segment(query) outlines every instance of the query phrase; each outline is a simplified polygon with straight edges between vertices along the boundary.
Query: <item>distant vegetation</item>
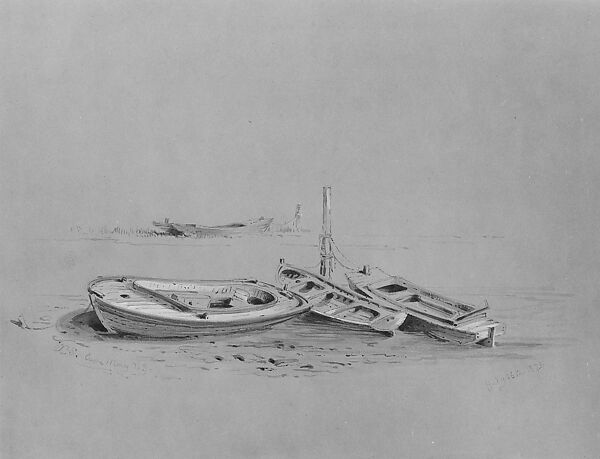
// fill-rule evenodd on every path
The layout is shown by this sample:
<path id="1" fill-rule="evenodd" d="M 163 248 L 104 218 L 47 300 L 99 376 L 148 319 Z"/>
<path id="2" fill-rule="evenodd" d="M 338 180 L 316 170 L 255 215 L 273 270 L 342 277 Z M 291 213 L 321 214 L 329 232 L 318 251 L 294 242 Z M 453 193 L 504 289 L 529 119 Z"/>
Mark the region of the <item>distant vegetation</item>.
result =
<path id="1" fill-rule="evenodd" d="M 119 236 L 136 237 L 177 237 L 162 229 L 157 227 L 120 227 L 122 226 L 110 227 L 105 225 L 101 227 L 94 227 L 88 226 L 74 225 L 69 228 L 70 233 L 78 234 L 83 236 L 102 237 L 107 238 Z M 263 234 L 299 233 L 298 232 L 304 233 L 311 231 L 303 228 L 296 230 L 288 224 L 283 224 L 273 223 L 268 231 Z"/>
<path id="2" fill-rule="evenodd" d="M 170 236 L 169 234 L 156 228 L 145 227 L 145 228 L 124 227 L 118 226 L 111 228 L 107 226 L 103 226 L 99 228 L 90 227 L 86 227 L 78 225 L 75 225 L 70 227 L 70 232 L 83 235 L 106 237 L 109 237 L 117 235 L 122 236 L 149 237 L 159 237 Z"/>

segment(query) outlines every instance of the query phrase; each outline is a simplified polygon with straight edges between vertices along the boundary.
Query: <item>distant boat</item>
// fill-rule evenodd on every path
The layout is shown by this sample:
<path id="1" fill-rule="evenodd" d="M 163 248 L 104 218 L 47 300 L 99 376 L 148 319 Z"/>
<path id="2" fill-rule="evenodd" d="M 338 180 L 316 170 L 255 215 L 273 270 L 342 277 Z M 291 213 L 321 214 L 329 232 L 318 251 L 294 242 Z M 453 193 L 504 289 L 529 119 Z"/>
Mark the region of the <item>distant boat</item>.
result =
<path id="1" fill-rule="evenodd" d="M 221 281 L 195 280 L 190 281 L 128 277 L 99 277 L 88 284 L 90 303 L 103 326 L 111 333 L 156 338 L 185 337 L 245 331 L 263 328 L 289 319 L 308 310 L 310 306 L 299 296 L 276 287 L 256 280 L 225 280 Z"/>
<path id="2" fill-rule="evenodd" d="M 156 229 L 156 233 L 160 234 L 165 235 L 171 234 L 171 225 L 169 221 L 169 218 L 165 218 L 163 222 L 153 221 L 153 225 Z"/>
<path id="3" fill-rule="evenodd" d="M 176 236 L 193 237 L 228 237 L 236 235 L 253 234 L 260 234 L 268 231 L 273 221 L 273 218 L 260 217 L 260 218 L 237 223 L 232 223 L 224 225 L 210 226 L 206 226 L 194 224 L 190 224 L 170 223 L 168 219 L 163 222 L 153 222 L 154 226 L 159 228 L 163 232 Z"/>
<path id="4" fill-rule="evenodd" d="M 409 317 L 402 328 L 408 328 L 413 327 L 441 340 L 462 344 L 476 343 L 486 346 L 494 346 L 496 337 L 505 333 L 505 325 L 487 317 L 488 305 L 481 307 L 452 299 L 418 286 L 399 276 L 391 276 L 380 271 L 372 274 L 366 270 L 356 272 L 351 272 L 346 274 L 350 287 L 357 292 L 385 305 L 407 313 Z"/>
<path id="5" fill-rule="evenodd" d="M 315 314 L 325 319 L 335 321 L 348 326 L 369 329 L 375 331 L 393 334 L 407 317 L 406 313 L 393 307 L 382 306 L 361 295 L 339 286 L 319 275 L 288 264 L 282 263 L 279 268 L 278 274 L 279 280 L 287 290 L 302 296 L 308 303 L 311 309 L 311 313 Z"/>

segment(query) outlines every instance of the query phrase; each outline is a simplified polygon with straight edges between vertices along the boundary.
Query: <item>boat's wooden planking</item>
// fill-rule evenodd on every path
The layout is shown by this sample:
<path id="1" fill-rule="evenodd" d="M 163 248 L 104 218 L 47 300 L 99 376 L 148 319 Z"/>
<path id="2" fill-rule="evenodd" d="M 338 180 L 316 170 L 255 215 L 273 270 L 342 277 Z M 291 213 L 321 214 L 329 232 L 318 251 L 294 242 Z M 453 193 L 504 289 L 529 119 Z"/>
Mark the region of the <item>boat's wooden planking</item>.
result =
<path id="1" fill-rule="evenodd" d="M 92 305 L 103 325 L 111 332 L 155 337 L 176 337 L 255 329 L 285 320 L 308 310 L 309 306 L 301 297 L 260 282 L 247 280 L 233 281 L 212 281 L 182 282 L 116 277 L 114 278 L 100 278 L 90 283 L 88 289 Z M 192 297 L 201 300 L 197 308 L 183 302 Z M 164 290 L 153 290 L 149 287 L 158 287 Z"/>
<path id="2" fill-rule="evenodd" d="M 108 331 L 113 333 L 155 338 L 171 338 L 232 333 L 260 329 L 287 320 L 297 314 L 277 315 L 270 317 L 250 318 L 246 322 L 242 318 L 234 323 L 230 321 L 220 323 L 211 319 L 201 323 L 197 321 L 186 322 L 181 320 L 171 323 L 153 319 L 144 315 L 129 315 L 125 312 L 112 313 L 102 308 L 94 307 L 101 322 Z"/>
<path id="3" fill-rule="evenodd" d="M 434 337 L 459 344 L 477 343 L 488 346 L 494 346 L 496 337 L 505 333 L 505 326 L 487 317 L 488 306 L 480 307 L 457 301 L 418 286 L 398 276 L 392 276 L 385 274 L 373 275 L 362 272 L 351 272 L 346 275 L 350 286 L 357 291 L 398 310 L 406 312 L 411 320 L 406 325 L 412 324 Z"/>
<path id="4" fill-rule="evenodd" d="M 406 313 L 381 306 L 355 293 L 338 286 L 320 276 L 305 270 L 283 263 L 279 270 L 279 280 L 289 290 L 303 297 L 311 306 L 311 312 L 327 319 L 353 326 L 366 327 L 379 332 L 392 333 L 402 324 L 406 317 Z"/>

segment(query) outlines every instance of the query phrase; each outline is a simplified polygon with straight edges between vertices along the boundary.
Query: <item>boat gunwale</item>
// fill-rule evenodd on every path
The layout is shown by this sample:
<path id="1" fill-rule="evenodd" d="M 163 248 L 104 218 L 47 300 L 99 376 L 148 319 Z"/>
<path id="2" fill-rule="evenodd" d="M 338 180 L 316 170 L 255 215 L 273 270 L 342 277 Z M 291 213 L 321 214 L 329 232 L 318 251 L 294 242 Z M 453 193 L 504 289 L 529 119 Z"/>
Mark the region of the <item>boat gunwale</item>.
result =
<path id="1" fill-rule="evenodd" d="M 296 309 L 306 302 L 302 301 L 292 309 L 280 308 L 279 311 L 285 311 L 278 314 L 272 313 L 268 315 L 264 314 L 241 318 L 237 317 L 231 318 L 234 314 L 227 316 L 231 320 L 221 321 L 217 321 L 211 320 L 211 314 L 208 314 L 206 318 L 201 318 L 192 313 L 176 311 L 181 315 L 178 317 L 172 317 L 160 316 L 144 313 L 127 308 L 120 308 L 100 298 L 94 298 L 92 305 L 94 309 L 99 308 L 102 314 L 111 314 L 128 320 L 135 321 L 141 319 L 146 322 L 152 323 L 158 325 L 163 325 L 192 328 L 197 328 L 198 325 L 207 329 L 220 327 L 223 328 L 229 328 L 237 326 L 259 324 L 263 322 L 269 323 L 271 320 L 282 321 L 310 310 L 306 306 L 303 311 L 298 312 Z M 223 317 L 223 314 L 212 314 L 212 317 Z M 249 314 L 247 312 L 236 314 Z"/>
<path id="2" fill-rule="evenodd" d="M 331 315 L 311 307 L 310 312 L 326 319 L 350 326 L 370 329 L 371 331 L 393 335 L 396 329 L 401 326 L 401 323 L 394 326 L 394 329 L 379 329 L 374 327 L 374 323 L 381 321 L 391 316 L 395 317 L 399 314 L 403 315 L 402 322 L 406 319 L 407 315 L 405 311 L 399 311 L 397 308 L 382 304 L 359 293 L 335 284 L 321 276 L 301 268 L 296 267 L 287 263 L 282 263 L 278 270 L 278 276 L 281 283 L 288 285 L 281 280 L 286 277 L 281 274 L 285 269 L 289 269 L 298 273 L 305 277 L 307 282 L 314 278 L 325 284 L 325 290 L 306 299 L 313 300 L 318 297 L 334 293 L 349 299 L 354 303 L 359 304 L 347 304 L 338 308 L 334 308 L 335 313 Z M 372 310 L 377 315 L 368 321 L 359 321 L 345 318 L 341 318 L 337 315 L 353 308 L 362 308 Z M 293 290 L 293 286 L 288 288 Z"/>
<path id="3" fill-rule="evenodd" d="M 435 301 L 439 301 L 447 305 L 452 306 L 463 312 L 459 314 L 458 312 L 452 315 L 456 320 L 488 310 L 489 306 L 480 307 L 474 304 L 455 299 L 420 286 L 398 275 L 391 275 L 383 273 L 386 277 L 376 279 L 372 282 L 362 284 L 361 288 L 364 287 L 372 293 L 382 297 L 388 297 L 380 292 L 375 292 L 374 289 L 380 289 L 380 286 L 375 287 L 376 284 L 385 284 L 391 279 L 399 285 L 404 287 L 415 295 L 423 295 L 424 299 L 428 298 Z M 459 306 L 463 306 L 471 309 L 467 311 Z M 393 303 L 398 300 L 390 299 Z M 366 277 L 364 274 L 358 272 L 355 274 L 361 274 Z"/>
<path id="4" fill-rule="evenodd" d="M 91 300 L 95 300 L 107 310 L 124 312 L 135 317 L 155 320 L 159 322 L 198 324 L 215 325 L 215 321 L 211 321 L 210 316 L 230 319 L 226 321 L 217 321 L 216 325 L 236 324 L 237 319 L 245 323 L 252 323 L 264 321 L 263 317 L 274 317 L 280 314 L 284 317 L 289 317 L 306 312 L 310 309 L 308 302 L 300 295 L 260 281 L 240 279 L 226 280 L 184 280 L 130 276 L 100 276 L 88 283 L 88 291 Z M 274 296 L 275 300 L 260 308 L 253 308 L 243 311 L 225 311 L 209 310 L 197 312 L 191 310 L 171 309 L 178 317 L 171 317 L 152 313 L 137 311 L 129 307 L 110 302 L 104 298 L 105 295 L 92 288 L 102 281 L 119 281 L 123 282 L 141 280 L 189 283 L 245 284 L 261 288 Z M 165 295 L 160 295 L 159 301 L 165 301 Z M 199 317 L 200 314 L 207 314 L 206 318 Z M 144 294 L 154 296 L 148 292 Z"/>
<path id="5" fill-rule="evenodd" d="M 306 275 L 314 277 L 327 285 L 334 290 L 337 290 L 342 292 L 348 297 L 354 300 L 362 301 L 374 306 L 375 308 L 388 310 L 395 313 L 398 309 L 386 305 L 382 305 L 375 301 L 355 291 L 337 285 L 317 274 L 294 266 L 286 263 L 280 265 L 278 272 L 278 276 L 281 281 L 281 273 L 284 268 L 292 269 Z"/>
<path id="6" fill-rule="evenodd" d="M 240 229 L 241 230 L 249 228 L 258 228 L 272 224 L 274 217 L 269 217 L 262 220 L 253 220 L 246 222 L 235 222 L 227 224 L 210 226 L 204 225 L 194 225 L 194 229 L 209 230 L 223 230 L 227 231 Z"/>
<path id="7" fill-rule="evenodd" d="M 370 289 L 368 285 L 362 285 L 358 288 L 365 289 L 371 293 L 377 298 L 382 301 L 386 301 L 392 305 L 397 305 L 398 308 L 402 308 L 411 315 L 424 320 L 431 320 L 432 325 L 439 326 L 454 330 L 459 329 L 465 329 L 464 327 L 470 324 L 477 319 L 466 321 L 462 324 L 460 319 L 464 316 L 444 318 L 410 307 L 411 302 L 397 301 L 387 297 L 379 292 Z M 493 320 L 486 317 L 481 317 L 490 320 Z M 474 313 L 479 312 L 483 312 L 481 311 L 474 311 Z M 429 306 L 425 302 L 425 306 Z M 489 308 L 484 308 L 484 311 Z"/>
<path id="8" fill-rule="evenodd" d="M 387 275 L 385 279 L 379 278 L 370 283 L 365 280 L 359 281 L 357 284 L 356 279 L 351 279 L 347 276 L 349 282 L 362 290 L 366 290 L 380 300 L 404 309 L 409 315 L 434 327 L 438 327 L 463 334 L 476 335 L 482 331 L 473 331 L 471 328 L 478 319 L 480 319 L 489 323 L 482 325 L 482 330 L 497 329 L 497 336 L 504 334 L 506 328 L 505 324 L 488 317 L 485 311 L 489 310 L 489 305 L 454 319 L 449 318 L 445 319 L 408 307 L 409 303 L 398 300 L 394 300 L 389 298 L 384 294 L 377 290 L 376 284 L 384 283 L 391 279 L 404 279 L 399 276 Z M 470 318 L 462 323 L 461 318 L 471 316 L 484 311 L 485 315 L 479 318 L 475 317 Z M 366 277 L 363 273 L 355 273 Z M 409 284 L 416 285 L 408 281 Z"/>

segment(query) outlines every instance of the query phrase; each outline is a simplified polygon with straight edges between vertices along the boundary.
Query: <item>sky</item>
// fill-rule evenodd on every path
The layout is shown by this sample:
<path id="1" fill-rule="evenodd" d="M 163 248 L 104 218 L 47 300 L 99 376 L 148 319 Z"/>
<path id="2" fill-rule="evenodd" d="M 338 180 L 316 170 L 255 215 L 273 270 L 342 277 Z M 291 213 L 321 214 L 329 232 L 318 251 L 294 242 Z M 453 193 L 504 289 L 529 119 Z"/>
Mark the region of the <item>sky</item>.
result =
<path id="1" fill-rule="evenodd" d="M 0 4 L 0 39 L 3 67 L 0 73 L 0 134 L 2 214 L 9 223 L 2 231 L 67 228 L 72 225 L 143 226 L 167 216 L 176 221 L 216 224 L 260 216 L 291 219 L 297 202 L 303 203 L 305 224 L 318 230 L 321 208 L 321 187 L 331 184 L 334 228 L 345 233 L 530 235 L 531 239 L 578 239 L 580 249 L 595 243 L 598 224 L 600 115 L 600 6 L 597 2 L 343 1 L 218 1 L 92 1 L 5 1 Z"/>

